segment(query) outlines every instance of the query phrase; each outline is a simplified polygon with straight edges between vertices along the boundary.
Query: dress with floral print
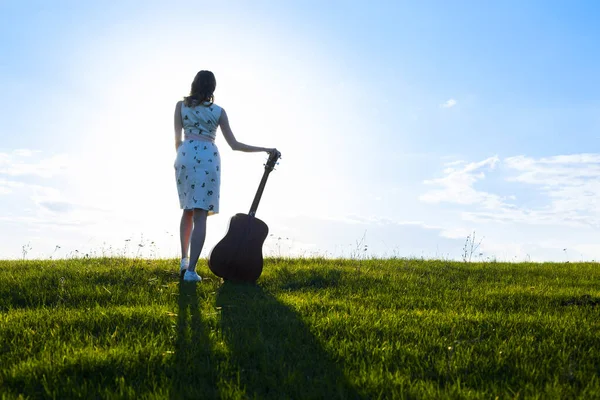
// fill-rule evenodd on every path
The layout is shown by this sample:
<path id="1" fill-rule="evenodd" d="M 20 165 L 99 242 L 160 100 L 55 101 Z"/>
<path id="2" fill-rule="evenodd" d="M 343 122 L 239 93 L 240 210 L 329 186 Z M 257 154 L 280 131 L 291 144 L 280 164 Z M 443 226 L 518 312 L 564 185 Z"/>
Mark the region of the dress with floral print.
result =
<path id="1" fill-rule="evenodd" d="M 211 103 L 204 103 L 194 107 L 188 107 L 182 104 L 182 119 L 184 131 L 184 140 L 178 149 L 174 167 L 180 205 L 181 209 L 192 209 L 197 208 L 207 210 L 209 215 L 215 214 L 219 212 L 221 162 L 218 147 L 210 140 L 214 140 L 222 108 Z"/>

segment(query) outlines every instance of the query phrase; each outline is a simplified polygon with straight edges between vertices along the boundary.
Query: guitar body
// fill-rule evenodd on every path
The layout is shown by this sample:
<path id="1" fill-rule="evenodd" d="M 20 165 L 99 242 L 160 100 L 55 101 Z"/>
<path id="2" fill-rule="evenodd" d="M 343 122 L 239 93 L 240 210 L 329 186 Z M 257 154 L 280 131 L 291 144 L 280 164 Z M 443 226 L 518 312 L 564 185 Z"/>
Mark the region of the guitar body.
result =
<path id="1" fill-rule="evenodd" d="M 262 246 L 268 234 L 268 227 L 264 222 L 257 218 L 248 214 L 239 213 L 231 218 L 227 232 L 225 236 L 212 250 L 209 256 L 208 264 L 211 271 L 216 275 L 225 279 L 233 281 L 255 282 L 260 277 L 263 267 L 263 263 Z"/>

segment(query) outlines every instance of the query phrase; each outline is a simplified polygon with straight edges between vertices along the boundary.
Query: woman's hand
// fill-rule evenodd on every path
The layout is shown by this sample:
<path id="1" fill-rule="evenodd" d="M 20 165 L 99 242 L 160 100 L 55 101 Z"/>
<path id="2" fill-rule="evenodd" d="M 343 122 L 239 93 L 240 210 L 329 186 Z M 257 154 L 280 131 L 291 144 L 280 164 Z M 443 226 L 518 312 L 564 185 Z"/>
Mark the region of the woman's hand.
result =
<path id="1" fill-rule="evenodd" d="M 275 148 L 266 148 L 265 151 L 270 154 L 279 153 L 279 155 L 280 155 L 279 151 Z"/>

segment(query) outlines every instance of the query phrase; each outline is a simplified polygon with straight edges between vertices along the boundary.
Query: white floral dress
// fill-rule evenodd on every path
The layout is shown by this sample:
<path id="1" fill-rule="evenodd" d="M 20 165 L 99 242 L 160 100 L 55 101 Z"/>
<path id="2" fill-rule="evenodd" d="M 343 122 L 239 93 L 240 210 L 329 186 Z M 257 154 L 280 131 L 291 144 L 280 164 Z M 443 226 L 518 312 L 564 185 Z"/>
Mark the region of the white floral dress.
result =
<path id="1" fill-rule="evenodd" d="M 181 113 L 184 132 L 184 140 L 177 151 L 177 156 L 174 164 L 179 201 L 181 209 L 192 209 L 197 208 L 207 210 L 209 215 L 215 214 L 219 212 L 221 162 L 218 148 L 214 142 L 222 108 L 214 104 L 205 102 L 194 107 L 189 107 L 182 103 L 181 108 Z"/>

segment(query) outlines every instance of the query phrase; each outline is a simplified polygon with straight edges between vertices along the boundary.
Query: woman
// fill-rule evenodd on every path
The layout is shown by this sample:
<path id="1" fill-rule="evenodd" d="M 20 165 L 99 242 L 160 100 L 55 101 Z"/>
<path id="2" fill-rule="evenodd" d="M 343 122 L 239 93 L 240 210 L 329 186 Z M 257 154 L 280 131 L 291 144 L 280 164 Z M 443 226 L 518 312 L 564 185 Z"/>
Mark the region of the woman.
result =
<path id="1" fill-rule="evenodd" d="M 180 274 L 185 281 L 199 282 L 201 278 L 195 271 L 198 260 L 205 241 L 207 216 L 218 213 L 220 193 L 220 158 L 218 149 L 214 142 L 218 126 L 228 144 L 234 151 L 253 152 L 274 152 L 276 148 L 266 148 L 247 145 L 237 141 L 230 127 L 227 114 L 223 109 L 214 103 L 214 91 L 216 87 L 216 80 L 213 72 L 202 70 L 195 77 L 192 83 L 190 94 L 181 101 L 177 102 L 174 116 L 175 142 L 177 154 L 175 162 L 176 179 L 180 205 L 183 210 L 180 225 L 180 235 L 182 258 L 180 264 Z"/>

